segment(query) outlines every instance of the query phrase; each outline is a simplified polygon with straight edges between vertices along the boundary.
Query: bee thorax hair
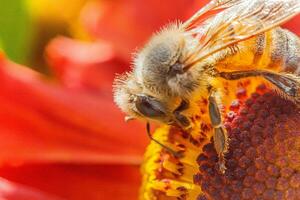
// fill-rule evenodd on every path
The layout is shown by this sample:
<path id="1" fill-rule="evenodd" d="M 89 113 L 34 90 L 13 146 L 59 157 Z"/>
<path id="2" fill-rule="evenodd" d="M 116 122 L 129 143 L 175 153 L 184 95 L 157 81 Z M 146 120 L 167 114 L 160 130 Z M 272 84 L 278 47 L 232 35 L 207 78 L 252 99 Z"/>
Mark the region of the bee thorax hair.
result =
<path id="1" fill-rule="evenodd" d="M 134 72 L 137 79 L 139 83 L 143 85 L 145 88 L 153 93 L 161 95 L 166 94 L 170 95 L 170 91 L 169 88 L 166 88 L 168 79 L 168 74 L 172 65 L 178 60 L 181 55 L 181 51 L 183 47 L 184 43 L 183 33 L 180 28 L 178 24 L 172 24 L 163 29 L 159 33 L 155 34 L 145 46 L 137 55 L 134 62 Z"/>
<path id="2" fill-rule="evenodd" d="M 191 49 L 190 41 L 178 25 L 173 25 L 166 28 L 152 38 L 141 52 L 137 56 L 135 60 L 134 73 L 138 81 L 145 89 L 154 94 L 166 96 L 180 96 L 191 93 L 201 82 L 199 82 L 198 74 L 193 74 L 189 72 L 184 72 L 183 69 L 185 57 Z M 196 69 L 192 70 L 197 73 Z"/>
<path id="3" fill-rule="evenodd" d="M 178 74 L 168 80 L 168 86 L 172 89 L 173 93 L 184 98 L 188 98 L 193 95 L 194 92 L 199 92 L 199 90 L 206 89 L 206 88 L 209 83 L 207 83 L 207 73 L 197 71 L 194 67 L 193 71 L 186 72 L 182 74 Z"/>

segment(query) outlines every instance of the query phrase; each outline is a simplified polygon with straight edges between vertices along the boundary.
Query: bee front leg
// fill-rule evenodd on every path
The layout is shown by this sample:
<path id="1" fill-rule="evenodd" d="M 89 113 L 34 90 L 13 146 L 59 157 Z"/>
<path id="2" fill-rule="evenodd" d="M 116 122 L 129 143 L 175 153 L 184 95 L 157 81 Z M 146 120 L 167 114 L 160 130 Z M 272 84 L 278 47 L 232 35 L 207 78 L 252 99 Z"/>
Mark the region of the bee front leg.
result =
<path id="1" fill-rule="evenodd" d="M 189 106 L 189 102 L 186 100 L 182 100 L 181 103 L 178 108 L 176 108 L 173 112 L 174 116 L 176 120 L 180 125 L 180 126 L 186 128 L 184 129 L 188 129 L 189 128 L 191 123 L 190 122 L 190 121 L 186 116 L 182 114 L 182 111 L 187 110 Z"/>
<path id="2" fill-rule="evenodd" d="M 218 155 L 219 161 L 219 169 L 222 174 L 224 174 L 226 169 L 225 162 L 224 154 L 228 151 L 228 138 L 226 129 L 223 127 L 220 110 L 219 110 L 215 97 L 215 93 L 216 92 L 212 91 L 209 96 L 209 114 L 212 125 L 214 129 L 214 133 L 213 137 L 214 141 L 214 146 Z"/>

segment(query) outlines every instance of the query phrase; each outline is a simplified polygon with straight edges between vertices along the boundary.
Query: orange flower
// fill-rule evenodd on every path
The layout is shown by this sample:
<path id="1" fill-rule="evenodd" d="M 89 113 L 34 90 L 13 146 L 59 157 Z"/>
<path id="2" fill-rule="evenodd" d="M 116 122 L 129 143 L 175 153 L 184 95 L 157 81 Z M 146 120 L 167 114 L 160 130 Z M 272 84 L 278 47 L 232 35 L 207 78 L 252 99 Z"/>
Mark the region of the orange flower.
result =
<path id="1" fill-rule="evenodd" d="M 151 0 L 143 2 L 138 0 L 128 0 L 124 1 L 103 1 L 88 3 L 82 11 L 81 19 L 87 29 L 95 39 L 93 43 L 84 42 L 61 37 L 54 39 L 47 48 L 46 53 L 48 62 L 51 66 L 55 76 L 51 79 L 34 71 L 11 62 L 1 53 L 0 58 L 0 79 L 1 83 L 0 98 L 0 149 L 0 158 L 1 162 L 0 173 L 0 196 L 7 200 L 18 199 L 28 199 L 32 200 L 57 199 L 79 200 L 86 199 L 137 199 L 140 184 L 139 167 L 147 141 L 143 125 L 136 122 L 125 124 L 122 115 L 112 102 L 111 87 L 114 74 L 122 72 L 129 68 L 131 53 L 162 25 L 174 19 L 185 19 L 195 10 L 208 1 L 203 2 L 180 0 Z M 146 159 L 157 156 L 161 149 L 154 147 L 155 153 L 151 152 L 146 154 Z M 289 26 L 300 32 L 295 19 Z M 165 188 L 161 189 L 162 185 L 155 185 L 158 189 L 156 194 L 163 194 Z M 144 183 L 144 189 L 151 189 L 146 195 L 151 195 L 152 187 Z M 144 179 L 154 171 L 149 170 Z M 174 170 L 171 162 L 168 168 Z M 161 137 L 167 136 L 161 131 Z M 178 190 L 186 190 L 183 186 Z M 180 191 L 172 195 L 181 194 Z"/>

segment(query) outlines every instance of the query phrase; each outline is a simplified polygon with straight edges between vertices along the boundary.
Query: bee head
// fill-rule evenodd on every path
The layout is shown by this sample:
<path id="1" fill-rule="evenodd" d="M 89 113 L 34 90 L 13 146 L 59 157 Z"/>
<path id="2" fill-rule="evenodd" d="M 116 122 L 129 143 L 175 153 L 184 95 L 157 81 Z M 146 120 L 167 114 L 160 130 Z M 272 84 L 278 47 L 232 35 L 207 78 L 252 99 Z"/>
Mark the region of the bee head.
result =
<path id="1" fill-rule="evenodd" d="M 114 91 L 114 100 L 120 109 L 124 112 L 131 118 L 140 118 L 159 121 L 165 123 L 169 123 L 170 120 L 169 117 L 170 116 L 166 105 L 158 99 L 148 94 L 142 93 L 142 88 L 136 81 L 134 76 L 127 74 L 125 77 L 117 78 L 115 82 Z"/>
<path id="2" fill-rule="evenodd" d="M 134 73 L 137 78 L 139 83 L 143 84 L 145 88 L 158 95 L 171 96 L 182 96 L 183 93 L 188 93 L 194 87 L 196 82 L 192 76 L 197 77 L 189 72 L 184 71 L 184 60 L 190 48 L 189 40 L 185 39 L 187 37 L 178 25 L 173 25 L 164 29 L 159 33 L 153 36 L 152 38 L 141 52 L 136 55 Z"/>

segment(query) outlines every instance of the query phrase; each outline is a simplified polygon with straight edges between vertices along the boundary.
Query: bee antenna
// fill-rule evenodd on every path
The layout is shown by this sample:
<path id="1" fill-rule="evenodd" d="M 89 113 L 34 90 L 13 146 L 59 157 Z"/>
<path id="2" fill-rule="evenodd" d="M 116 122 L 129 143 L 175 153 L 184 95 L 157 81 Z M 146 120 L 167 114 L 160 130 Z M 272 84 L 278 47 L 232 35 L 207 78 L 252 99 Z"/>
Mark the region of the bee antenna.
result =
<path id="1" fill-rule="evenodd" d="M 157 140 L 153 138 L 152 134 L 151 136 L 151 131 L 150 124 L 148 121 L 146 124 L 146 128 L 147 134 L 150 139 L 151 140 L 158 144 L 159 145 L 170 153 L 175 157 L 178 158 L 182 157 L 182 155 L 169 147 L 168 147 Z"/>

